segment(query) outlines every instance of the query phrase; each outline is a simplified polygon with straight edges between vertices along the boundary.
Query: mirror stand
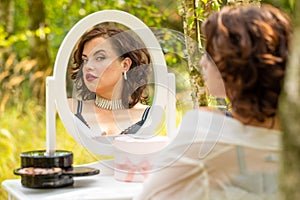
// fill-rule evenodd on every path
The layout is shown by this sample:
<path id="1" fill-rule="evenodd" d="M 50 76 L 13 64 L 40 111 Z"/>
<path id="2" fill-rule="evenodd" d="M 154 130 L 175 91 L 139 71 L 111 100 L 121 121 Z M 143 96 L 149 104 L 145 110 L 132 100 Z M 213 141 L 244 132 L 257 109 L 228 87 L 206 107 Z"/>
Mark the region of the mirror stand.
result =
<path id="1" fill-rule="evenodd" d="M 50 76 L 49 75 L 46 79 L 46 154 L 51 155 L 53 155 L 56 149 L 56 113 L 55 94 L 54 85 L 55 81 L 54 77 Z"/>
<path id="2" fill-rule="evenodd" d="M 168 83 L 167 81 L 168 87 L 168 91 L 166 109 L 166 133 L 169 138 L 172 139 L 176 136 L 176 92 L 175 75 L 172 73 L 168 73 Z"/>

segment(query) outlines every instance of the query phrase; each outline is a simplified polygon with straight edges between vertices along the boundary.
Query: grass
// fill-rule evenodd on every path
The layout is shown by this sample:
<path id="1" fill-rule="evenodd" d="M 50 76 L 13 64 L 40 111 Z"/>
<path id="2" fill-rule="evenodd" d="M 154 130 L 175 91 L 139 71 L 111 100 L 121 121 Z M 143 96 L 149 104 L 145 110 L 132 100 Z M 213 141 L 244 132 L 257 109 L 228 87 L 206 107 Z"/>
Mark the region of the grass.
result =
<path id="1" fill-rule="evenodd" d="M 0 115 L 0 146 L 1 150 L 0 153 L 0 183 L 7 179 L 15 179 L 20 177 L 13 174 L 13 170 L 20 167 L 20 158 L 19 156 L 21 152 L 45 149 L 46 145 L 45 136 L 46 132 L 45 121 L 45 108 L 36 104 L 34 101 L 27 101 L 25 104 L 6 109 Z M 65 129 L 59 118 L 57 120 L 57 149 L 69 150 L 73 152 L 74 160 L 74 165 L 87 163 L 96 161 L 103 158 L 94 155 L 88 151 L 75 141 L 69 133 Z M 0 193 L 0 199 L 7 199 L 7 193 L 1 186 Z"/>

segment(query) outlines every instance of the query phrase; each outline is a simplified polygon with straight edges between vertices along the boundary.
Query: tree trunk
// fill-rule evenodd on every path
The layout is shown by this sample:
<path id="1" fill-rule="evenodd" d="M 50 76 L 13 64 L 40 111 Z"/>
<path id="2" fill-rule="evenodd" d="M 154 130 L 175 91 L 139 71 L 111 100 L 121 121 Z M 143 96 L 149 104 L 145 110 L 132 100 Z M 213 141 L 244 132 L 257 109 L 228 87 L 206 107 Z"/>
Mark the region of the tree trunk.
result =
<path id="1" fill-rule="evenodd" d="M 282 139 L 282 145 L 281 174 L 280 179 L 281 199 L 286 200 L 300 200 L 300 158 L 300 125 L 299 121 L 300 111 L 300 42 L 300 15 L 298 11 L 300 10 L 300 2 L 295 0 L 295 13 L 294 30 L 291 51 L 285 80 L 284 87 L 280 101 L 280 108 L 279 106 L 283 134 Z"/>
<path id="2" fill-rule="evenodd" d="M 14 0 L 1 0 L 0 3 L 0 25 L 3 27 L 4 31 L 8 33 L 8 34 L 12 34 L 14 29 Z M 9 56 L 9 54 L 11 51 L 11 46 L 3 48 L 1 48 L 0 53 L 0 66 L 3 67 L 5 62 Z M 4 71 L 1 69 L 0 67 L 0 71 Z"/>
<path id="3" fill-rule="evenodd" d="M 45 18 L 45 10 L 43 0 L 28 0 L 28 5 L 29 29 L 34 33 L 32 37 L 29 42 L 30 42 L 30 57 L 38 62 L 37 63 L 35 71 L 34 82 L 32 86 L 33 90 L 33 95 L 38 97 L 38 98 L 43 105 L 45 98 L 45 77 L 50 74 L 48 69 L 50 65 L 49 44 L 48 46 L 47 34 L 43 31 L 46 27 Z"/>
<path id="4" fill-rule="evenodd" d="M 199 49 L 201 47 L 200 38 L 200 23 L 198 19 L 197 15 L 195 11 L 199 6 L 201 0 L 182 0 L 181 3 L 182 3 L 181 8 L 182 8 L 181 13 L 183 20 L 183 25 L 184 33 L 186 37 L 186 44 L 188 60 L 188 68 L 190 76 L 190 81 L 192 89 L 192 96 L 194 103 L 194 107 L 203 106 L 207 106 L 208 102 L 207 101 L 206 88 L 204 84 L 204 80 L 201 74 L 197 68 L 199 68 L 199 59 L 200 61 L 199 54 L 200 56 Z"/>
<path id="5" fill-rule="evenodd" d="M 6 32 L 11 33 L 13 32 L 13 11 L 14 1 L 12 0 L 1 0 L 0 3 L 0 23 L 3 27 Z"/>
<path id="6" fill-rule="evenodd" d="M 44 28 L 46 27 L 45 20 L 45 12 L 44 5 L 42 0 L 28 0 L 28 4 L 29 10 L 28 8 L 29 22 L 29 28 L 32 32 L 36 33 L 33 37 L 30 42 L 30 57 L 33 59 L 37 59 L 38 65 L 38 69 L 41 70 L 46 70 L 50 63 L 50 58 L 48 50 L 48 43 L 47 36 L 44 32 Z"/>

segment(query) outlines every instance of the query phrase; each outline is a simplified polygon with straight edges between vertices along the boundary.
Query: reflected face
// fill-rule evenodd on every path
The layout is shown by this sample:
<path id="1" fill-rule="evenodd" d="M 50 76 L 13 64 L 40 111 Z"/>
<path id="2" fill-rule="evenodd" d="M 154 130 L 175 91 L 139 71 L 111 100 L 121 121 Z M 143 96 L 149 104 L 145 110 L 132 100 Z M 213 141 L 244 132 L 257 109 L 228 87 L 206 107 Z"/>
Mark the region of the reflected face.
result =
<path id="1" fill-rule="evenodd" d="M 117 85 L 121 87 L 122 74 L 124 71 L 124 67 L 122 66 L 122 62 L 117 54 L 112 47 L 111 43 L 106 39 L 101 37 L 97 37 L 87 42 L 84 46 L 82 57 L 83 63 L 83 78 L 86 85 L 89 90 L 96 93 L 99 96 L 103 97 L 107 99 L 111 99 L 112 95 L 115 91 Z"/>
<path id="2" fill-rule="evenodd" d="M 207 88 L 208 88 L 209 92 L 212 96 L 219 97 L 226 97 L 226 95 L 224 83 L 220 73 L 217 67 L 209 56 L 210 55 L 204 54 L 206 55 L 203 55 L 200 61 L 200 66 L 201 66 L 203 70 L 203 74 L 205 79 Z"/>

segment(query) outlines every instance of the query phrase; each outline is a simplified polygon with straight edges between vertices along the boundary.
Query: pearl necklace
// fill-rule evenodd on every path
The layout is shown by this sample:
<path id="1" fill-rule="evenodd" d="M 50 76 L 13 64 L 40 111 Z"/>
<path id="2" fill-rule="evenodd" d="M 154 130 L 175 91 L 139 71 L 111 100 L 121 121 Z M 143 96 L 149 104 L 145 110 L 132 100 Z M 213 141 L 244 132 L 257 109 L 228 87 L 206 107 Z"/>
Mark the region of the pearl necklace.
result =
<path id="1" fill-rule="evenodd" d="M 95 104 L 96 106 L 103 109 L 110 110 L 118 110 L 125 109 L 125 108 L 122 103 L 122 99 L 112 100 L 105 99 L 101 97 L 97 96 L 96 95 Z"/>

